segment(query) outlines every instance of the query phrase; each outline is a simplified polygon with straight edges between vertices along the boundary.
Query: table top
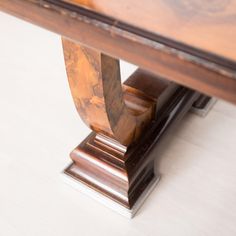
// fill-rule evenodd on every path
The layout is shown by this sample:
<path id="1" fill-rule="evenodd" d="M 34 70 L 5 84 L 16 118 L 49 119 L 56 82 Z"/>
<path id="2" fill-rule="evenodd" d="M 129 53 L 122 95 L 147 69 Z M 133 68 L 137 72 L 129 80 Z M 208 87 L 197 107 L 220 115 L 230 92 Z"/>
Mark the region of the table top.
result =
<path id="1" fill-rule="evenodd" d="M 64 1 L 80 6 L 85 7 L 91 10 L 114 18 L 119 21 L 125 22 L 131 25 L 151 32 L 183 43 L 217 55 L 226 58 L 236 61 L 236 0 L 215 0 L 211 1 L 197 0 L 147 0 L 143 1 L 131 0 L 75 0 L 66 0 Z"/>
<path id="2" fill-rule="evenodd" d="M 236 0 L 212 0 L 211 2 L 200 0 L 150 0 L 140 1 L 128 0 L 110 1 L 100 0 L 0 0 L 0 10 L 18 17 L 52 31 L 62 36 L 116 58 L 125 60 L 162 77 L 206 94 L 230 101 L 236 104 Z"/>

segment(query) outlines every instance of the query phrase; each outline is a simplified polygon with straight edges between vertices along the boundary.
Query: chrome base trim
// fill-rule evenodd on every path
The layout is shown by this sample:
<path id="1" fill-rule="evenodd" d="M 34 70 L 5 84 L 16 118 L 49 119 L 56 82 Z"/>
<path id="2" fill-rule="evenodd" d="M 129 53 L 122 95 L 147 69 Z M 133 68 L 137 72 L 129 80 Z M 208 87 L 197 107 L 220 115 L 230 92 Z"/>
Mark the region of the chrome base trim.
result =
<path id="1" fill-rule="evenodd" d="M 62 173 L 63 181 L 79 191 L 83 194 L 85 194 L 95 200 L 112 210 L 130 219 L 133 218 L 143 204 L 147 197 L 149 196 L 156 186 L 160 179 L 160 176 L 155 176 L 151 182 L 149 184 L 131 209 L 129 209 L 125 207 L 105 196 L 96 191 L 82 183 L 78 181 L 64 173 L 64 170 Z"/>
<path id="2" fill-rule="evenodd" d="M 206 117 L 209 112 L 213 107 L 217 101 L 217 99 L 215 98 L 211 98 L 204 108 L 197 108 L 193 106 L 190 110 L 190 112 L 194 113 L 199 116 L 204 117 Z"/>

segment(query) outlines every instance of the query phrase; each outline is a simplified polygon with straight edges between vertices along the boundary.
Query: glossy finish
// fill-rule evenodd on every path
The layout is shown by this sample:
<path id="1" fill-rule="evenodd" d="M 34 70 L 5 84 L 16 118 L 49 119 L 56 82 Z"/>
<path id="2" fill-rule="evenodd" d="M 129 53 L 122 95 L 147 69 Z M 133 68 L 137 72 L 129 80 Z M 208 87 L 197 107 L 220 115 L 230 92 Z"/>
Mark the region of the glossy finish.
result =
<path id="1" fill-rule="evenodd" d="M 94 11 L 114 18 L 118 21 L 121 21 L 148 31 L 186 44 L 236 61 L 236 16 L 236 0 L 215 0 L 211 1 L 197 0 L 147 0 L 143 1 L 131 0 L 75 0 L 63 0 L 66 2 L 86 7 Z"/>
<path id="2" fill-rule="evenodd" d="M 225 58 L 221 56 L 217 56 L 208 52 L 197 49 L 187 45 L 178 43 L 172 39 L 168 39 L 148 31 L 145 29 L 136 28 L 125 23 L 118 22 L 114 19 L 92 12 L 87 9 L 83 8 L 60 1 L 50 0 L 2 0 L 0 3 L 0 9 L 48 29 L 86 45 L 113 57 L 124 59 L 165 78 L 179 83 L 207 94 L 221 98 L 231 102 L 236 103 L 236 77 L 235 73 L 236 63 L 229 58 Z M 219 23 L 215 25 L 219 28 Z M 148 23 L 152 24 L 152 20 Z"/>
<path id="3" fill-rule="evenodd" d="M 73 98 L 77 109 L 84 122 L 96 132 L 104 134 L 113 138 L 124 145 L 128 145 L 133 142 L 139 137 L 143 130 L 150 122 L 154 116 L 155 112 L 155 98 L 149 97 L 144 92 L 133 89 L 132 91 L 126 93 L 126 102 L 124 99 L 121 83 L 119 61 L 97 51 L 86 48 L 65 39 L 63 41 L 64 53 L 67 73 Z M 136 77 L 142 77 L 142 72 L 138 72 Z"/>

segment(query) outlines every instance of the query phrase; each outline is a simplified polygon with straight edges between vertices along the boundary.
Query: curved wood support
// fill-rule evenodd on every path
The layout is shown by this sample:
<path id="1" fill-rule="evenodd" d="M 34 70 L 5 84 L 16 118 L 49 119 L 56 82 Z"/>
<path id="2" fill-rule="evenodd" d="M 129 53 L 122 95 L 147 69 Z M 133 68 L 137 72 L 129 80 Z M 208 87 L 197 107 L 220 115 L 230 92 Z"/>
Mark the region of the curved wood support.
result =
<path id="1" fill-rule="evenodd" d="M 127 102 L 125 101 L 123 91 L 121 84 L 119 60 L 110 57 L 99 52 L 79 45 L 66 39 L 62 39 L 67 73 L 72 94 L 77 110 L 84 122 L 93 130 L 97 133 L 104 134 L 116 140 L 123 145 L 127 146 L 135 141 L 140 135 L 142 131 L 150 122 L 154 115 L 154 104 L 152 99 L 148 99 L 143 97 L 141 102 L 137 102 L 137 97 L 135 100 L 135 96 L 128 96 Z M 132 93 L 138 93 L 138 90 L 132 90 Z M 134 106 L 134 103 L 140 103 L 140 106 Z"/>

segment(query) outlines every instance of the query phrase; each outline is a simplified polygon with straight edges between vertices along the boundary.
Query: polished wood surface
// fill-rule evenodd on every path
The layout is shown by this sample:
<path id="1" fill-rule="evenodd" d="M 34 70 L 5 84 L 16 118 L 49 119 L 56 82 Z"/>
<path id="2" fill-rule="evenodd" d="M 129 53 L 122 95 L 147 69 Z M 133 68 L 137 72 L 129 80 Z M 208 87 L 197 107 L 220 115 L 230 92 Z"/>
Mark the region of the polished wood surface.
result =
<path id="1" fill-rule="evenodd" d="M 79 0 L 63 0 L 67 2 L 88 8 L 99 13 L 112 17 L 118 21 L 122 21 L 142 29 L 152 32 L 197 48 L 202 49 L 226 58 L 229 58 L 236 61 L 236 0 L 215 0 L 211 1 L 197 0 L 143 0 L 139 1 L 135 0 Z"/>
<path id="2" fill-rule="evenodd" d="M 138 90 L 132 89 L 129 96 L 126 92 L 126 102 L 124 99 L 121 83 L 119 60 L 112 58 L 97 51 L 84 47 L 63 38 L 63 43 L 66 66 L 68 77 L 73 98 L 77 109 L 85 123 L 96 132 L 105 134 L 115 139 L 123 145 L 128 145 L 137 139 L 149 123 L 154 116 L 155 108 L 154 98 L 150 97 Z M 138 72 L 137 76 L 141 76 Z"/>
<path id="3" fill-rule="evenodd" d="M 126 60 L 165 78 L 207 94 L 213 96 L 227 100 L 236 104 L 236 74 L 235 76 L 236 63 L 228 58 L 220 57 L 198 49 L 190 47 L 184 44 L 180 44 L 175 41 L 160 37 L 142 29 L 138 29 L 122 23 L 118 22 L 112 18 L 97 14 L 86 9 L 60 1 L 50 0 L 2 0 L 0 3 L 0 9 L 6 12 L 22 18 L 26 20 L 39 25 L 80 43 L 96 49 L 115 58 L 120 58 Z"/>

